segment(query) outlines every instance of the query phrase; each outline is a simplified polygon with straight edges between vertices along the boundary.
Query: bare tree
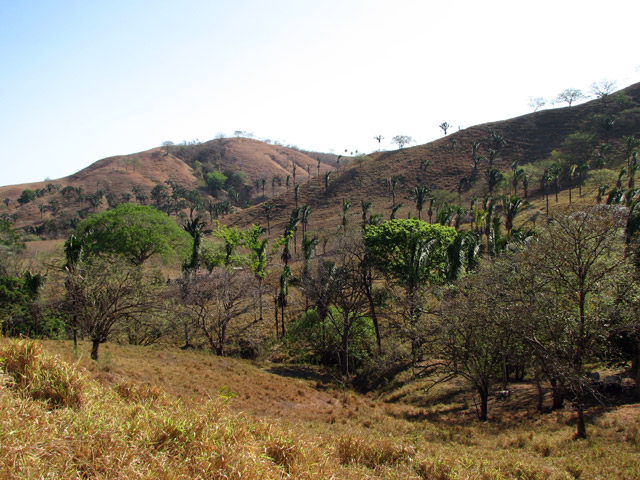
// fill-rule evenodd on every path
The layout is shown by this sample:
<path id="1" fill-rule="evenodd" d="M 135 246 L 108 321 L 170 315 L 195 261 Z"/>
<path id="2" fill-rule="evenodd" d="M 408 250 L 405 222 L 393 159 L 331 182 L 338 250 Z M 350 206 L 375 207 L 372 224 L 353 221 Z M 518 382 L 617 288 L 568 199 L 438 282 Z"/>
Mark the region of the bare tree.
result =
<path id="1" fill-rule="evenodd" d="M 585 99 L 586 97 L 581 90 L 577 89 L 570 88 L 558 94 L 556 101 L 561 102 L 568 103 L 568 106 L 571 107 L 573 103 Z"/>
<path id="2" fill-rule="evenodd" d="M 400 149 L 414 142 L 413 138 L 411 136 L 403 135 L 397 135 L 392 138 L 392 143 L 397 144 L 399 148 Z"/>
<path id="3" fill-rule="evenodd" d="M 174 142 L 170 141 L 166 141 L 161 144 L 165 147 L 165 154 L 168 155 L 170 147 L 174 146 Z"/>
<path id="4" fill-rule="evenodd" d="M 246 329 L 251 323 L 242 325 L 241 321 L 244 315 L 253 309 L 255 299 L 252 288 L 246 287 L 253 284 L 253 276 L 246 272 L 236 271 L 222 267 L 215 267 L 209 274 L 184 276 L 179 282 L 179 295 L 182 305 L 192 321 L 204 335 L 208 342 L 210 349 L 218 355 L 224 355 L 229 335 L 229 328 L 232 323 L 241 324 L 240 330 Z"/>
<path id="5" fill-rule="evenodd" d="M 544 98 L 540 97 L 529 97 L 529 104 L 528 102 L 529 107 L 533 108 L 534 113 L 535 112 L 546 105 L 546 101 Z"/>
<path id="6" fill-rule="evenodd" d="M 99 345 L 107 341 L 115 328 L 129 321 L 138 321 L 143 317 L 152 315 L 157 304 L 157 294 L 158 282 L 144 272 L 142 268 L 130 265 L 117 257 L 94 257 L 90 262 L 80 262 L 71 269 L 67 269 L 66 292 L 62 308 L 77 320 L 80 331 L 92 341 L 91 359 L 98 360 Z"/>

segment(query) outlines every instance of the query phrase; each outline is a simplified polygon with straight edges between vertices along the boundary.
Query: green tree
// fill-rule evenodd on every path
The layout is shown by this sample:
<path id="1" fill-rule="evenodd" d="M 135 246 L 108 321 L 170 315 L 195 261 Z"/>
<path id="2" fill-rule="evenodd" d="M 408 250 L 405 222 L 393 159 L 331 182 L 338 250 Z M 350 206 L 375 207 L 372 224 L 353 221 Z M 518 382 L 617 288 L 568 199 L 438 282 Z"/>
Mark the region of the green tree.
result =
<path id="1" fill-rule="evenodd" d="M 113 254 L 122 256 L 135 265 L 140 265 L 154 255 L 158 255 L 166 261 L 177 256 L 183 259 L 188 255 L 189 247 L 189 235 L 180 229 L 177 224 L 164 214 L 152 207 L 132 204 L 122 204 L 114 209 L 95 214 L 84 220 L 76 227 L 75 233 L 78 238 L 83 238 L 85 256 L 100 254 Z"/>
<path id="2" fill-rule="evenodd" d="M 379 225 L 367 227 L 363 235 L 363 241 L 369 253 L 372 264 L 392 282 L 400 286 L 404 291 L 404 306 L 408 323 L 407 333 L 410 338 L 412 352 L 415 361 L 417 358 L 417 350 L 421 343 L 420 314 L 420 306 L 422 302 L 421 289 L 425 284 L 442 282 L 446 279 L 448 268 L 448 259 L 447 250 L 456 237 L 456 232 L 453 228 L 435 224 L 429 224 L 417 219 L 408 219 L 404 220 L 390 220 Z"/>
<path id="3" fill-rule="evenodd" d="M 227 177 L 221 172 L 214 171 L 214 172 L 208 172 L 205 179 L 207 186 L 210 193 L 215 194 L 224 188 L 227 181 Z"/>
<path id="4" fill-rule="evenodd" d="M 36 196 L 36 195 L 35 191 L 28 189 L 24 189 L 21 193 L 17 200 L 20 205 L 23 205 L 28 203 L 31 201 L 35 200 Z"/>

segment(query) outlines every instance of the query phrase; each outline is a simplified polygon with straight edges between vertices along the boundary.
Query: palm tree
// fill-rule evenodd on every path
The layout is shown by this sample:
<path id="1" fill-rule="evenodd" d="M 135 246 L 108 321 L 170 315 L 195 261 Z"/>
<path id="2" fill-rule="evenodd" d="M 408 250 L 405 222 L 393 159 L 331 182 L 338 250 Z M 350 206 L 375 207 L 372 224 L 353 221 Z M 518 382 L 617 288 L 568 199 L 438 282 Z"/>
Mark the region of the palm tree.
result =
<path id="1" fill-rule="evenodd" d="M 373 137 L 378 143 L 379 145 L 379 152 L 381 149 L 381 142 L 384 137 L 380 134 Z"/>
<path id="2" fill-rule="evenodd" d="M 277 298 L 277 305 L 281 310 L 281 326 L 282 338 L 285 334 L 285 309 L 288 304 L 288 299 L 287 301 L 289 283 L 291 279 L 292 275 L 290 268 L 286 264 L 281 274 L 279 282 L 279 292 Z M 276 327 L 277 330 L 277 324 Z"/>
<path id="3" fill-rule="evenodd" d="M 493 145 L 494 150 L 498 151 L 498 152 L 502 150 L 506 144 L 507 143 L 505 138 L 499 133 L 495 131 L 491 131 L 491 138 Z"/>
<path id="4" fill-rule="evenodd" d="M 260 182 L 262 190 L 262 195 L 264 199 L 265 195 L 266 178 L 264 177 L 260 179 Z"/>
<path id="5" fill-rule="evenodd" d="M 485 177 L 487 181 L 489 195 L 492 195 L 496 186 L 500 184 L 504 178 L 504 175 L 499 169 L 489 167 L 485 173 Z"/>
<path id="6" fill-rule="evenodd" d="M 267 222 L 267 231 L 270 235 L 270 225 L 271 213 L 273 209 L 274 205 L 270 202 L 265 202 L 262 206 L 263 211 L 265 214 Z"/>
<path id="7" fill-rule="evenodd" d="M 576 172 L 578 168 L 578 164 L 572 164 L 569 168 L 569 174 L 568 178 L 569 182 L 569 205 L 573 204 L 572 203 L 572 194 L 573 180 Z"/>
<path id="8" fill-rule="evenodd" d="M 529 181 L 530 177 L 528 172 L 524 171 L 522 178 L 522 182 L 524 198 L 527 199 L 528 195 L 528 193 Z"/>
<path id="9" fill-rule="evenodd" d="M 472 145 L 472 168 L 473 166 L 472 175 L 472 180 L 476 181 L 475 180 L 477 177 L 479 164 L 482 159 L 482 157 L 478 155 L 478 149 L 481 143 L 481 142 L 477 141 L 479 142 L 473 142 Z"/>
<path id="10" fill-rule="evenodd" d="M 299 213 L 300 222 L 302 226 L 302 231 L 303 239 L 304 239 L 306 235 L 306 231 L 308 223 L 309 217 L 312 211 L 312 209 L 309 205 L 305 205 L 300 208 Z"/>
<path id="11" fill-rule="evenodd" d="M 364 229 L 367 224 L 367 220 L 368 212 L 370 209 L 372 205 L 372 203 L 368 201 L 361 200 L 362 218 L 362 226 Z"/>
<path id="12" fill-rule="evenodd" d="M 292 164 L 292 169 L 293 181 L 294 187 L 296 184 L 296 180 L 297 164 L 295 163 Z"/>
<path id="13" fill-rule="evenodd" d="M 320 173 L 321 159 L 319 158 L 317 158 L 317 174 L 318 178 L 320 177 Z"/>
<path id="14" fill-rule="evenodd" d="M 304 234 L 301 245 L 303 257 L 303 277 L 308 276 L 310 263 L 312 257 L 314 253 L 316 248 L 320 241 L 318 237 L 314 235 L 315 236 L 310 237 Z"/>
<path id="15" fill-rule="evenodd" d="M 437 197 L 429 195 L 429 204 L 428 211 L 429 223 L 432 223 L 432 219 L 434 211 L 433 210 L 434 206 L 438 207 L 437 206 L 437 201 L 438 203 Z"/>
<path id="16" fill-rule="evenodd" d="M 295 207 L 298 208 L 299 191 L 300 185 L 298 184 L 296 184 L 294 188 L 294 195 Z"/>
<path id="17" fill-rule="evenodd" d="M 549 168 L 548 172 L 550 176 L 549 180 L 555 183 L 555 203 L 558 203 L 558 197 L 560 178 L 561 173 L 562 169 L 558 164 L 554 164 Z"/>
<path id="18" fill-rule="evenodd" d="M 289 222 L 286 229 L 293 233 L 294 247 L 294 253 L 297 254 L 297 227 L 300 222 L 300 208 L 295 208 L 291 211 Z"/>
<path id="19" fill-rule="evenodd" d="M 454 241 L 447 249 L 447 280 L 451 282 L 457 280 L 460 276 L 465 266 L 467 271 L 471 271 L 475 269 L 478 263 L 478 258 L 480 250 L 480 238 L 476 232 L 459 232 Z"/>
<path id="20" fill-rule="evenodd" d="M 609 186 L 608 184 L 604 184 L 606 185 L 602 185 L 598 188 L 598 192 L 596 200 L 597 200 L 597 204 L 601 204 L 603 196 L 605 195 L 607 190 L 608 190 Z"/>
<path id="21" fill-rule="evenodd" d="M 392 206 L 395 206 L 395 201 L 397 192 L 397 188 L 401 181 L 401 177 L 397 175 L 395 175 L 388 178 L 387 179 L 387 184 L 389 191 L 389 192 L 392 197 Z"/>
<path id="22" fill-rule="evenodd" d="M 628 180 L 628 188 L 631 189 L 635 188 L 635 176 L 639 166 L 638 164 L 637 157 L 638 153 L 634 152 L 633 156 L 634 158 L 630 166 L 629 165 Z"/>
<path id="23" fill-rule="evenodd" d="M 429 197 L 430 191 L 426 186 L 422 185 L 417 185 L 411 192 L 411 197 L 415 202 L 416 208 L 418 212 L 418 219 L 421 220 L 421 212 L 423 208 L 424 204 Z"/>
<path id="24" fill-rule="evenodd" d="M 502 198 L 503 213 L 505 217 L 505 227 L 509 236 L 513 227 L 513 222 L 515 218 L 520 212 L 524 202 L 521 198 L 516 195 L 512 195 L 509 197 L 505 195 Z"/>
<path id="25" fill-rule="evenodd" d="M 585 164 L 580 165 L 578 169 L 578 178 L 579 196 L 582 197 L 582 186 L 585 181 L 587 174 L 589 170 L 589 166 L 588 163 L 583 163 Z"/>
<path id="26" fill-rule="evenodd" d="M 449 122 L 444 122 L 439 125 L 439 127 L 443 130 L 445 137 L 447 134 L 448 129 L 452 127 L 453 126 L 447 123 Z"/>
<path id="27" fill-rule="evenodd" d="M 347 199 L 343 199 L 342 202 L 342 216 L 341 225 L 344 233 L 346 233 L 346 229 L 348 221 L 348 212 L 351 206 L 351 202 Z"/>
<path id="28" fill-rule="evenodd" d="M 327 171 L 325 174 L 325 194 L 327 194 L 328 193 L 329 183 L 331 172 L 332 171 Z"/>
<path id="29" fill-rule="evenodd" d="M 451 139 L 450 143 L 451 151 L 451 163 L 453 166 L 454 162 L 454 158 L 455 148 L 457 145 L 457 140 L 455 139 Z"/>
<path id="30" fill-rule="evenodd" d="M 191 258 L 188 264 L 183 264 L 183 270 L 187 272 L 190 271 L 196 271 L 200 265 L 201 241 L 203 236 L 211 232 L 210 230 L 206 230 L 206 223 L 201 220 L 200 216 L 193 217 L 181 226 L 193 238 L 193 242 Z"/>

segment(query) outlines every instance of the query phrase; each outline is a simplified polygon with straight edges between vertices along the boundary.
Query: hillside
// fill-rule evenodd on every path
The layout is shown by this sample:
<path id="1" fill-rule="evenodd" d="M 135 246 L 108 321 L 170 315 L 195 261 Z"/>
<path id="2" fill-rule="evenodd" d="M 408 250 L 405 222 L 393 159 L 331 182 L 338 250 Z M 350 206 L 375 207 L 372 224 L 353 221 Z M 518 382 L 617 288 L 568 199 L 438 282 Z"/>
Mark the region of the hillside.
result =
<path id="1" fill-rule="evenodd" d="M 396 201 L 405 205 L 396 214 L 396 219 L 417 214 L 414 203 L 409 196 L 411 189 L 419 183 L 426 185 L 442 202 L 459 203 L 465 206 L 474 195 L 481 199 L 486 193 L 486 183 L 483 177 L 492 146 L 494 132 L 503 137 L 506 141 L 493 165 L 505 173 L 504 192 L 509 191 L 509 176 L 512 164 L 516 162 L 531 172 L 529 192 L 535 198 L 540 196 L 540 165 L 574 133 L 589 135 L 594 144 L 585 161 L 594 163 L 601 144 L 609 144 L 611 148 L 607 155 L 607 168 L 616 170 L 624 161 L 624 147 L 622 137 L 640 134 L 640 82 L 610 96 L 605 101 L 598 99 L 575 106 L 545 110 L 506 120 L 477 125 L 448 135 L 431 143 L 393 151 L 380 152 L 358 157 L 349 165 L 331 174 L 329 189 L 325 191 L 324 178 L 314 179 L 300 188 L 298 205 L 309 204 L 314 210 L 311 229 L 324 233 L 338 229 L 343 199 L 351 201 L 349 216 L 354 224 L 360 221 L 361 201 L 372 202 L 371 213 L 377 213 L 389 218 L 392 201 L 386 181 L 393 176 L 401 177 Z M 295 203 L 292 194 L 284 194 L 273 200 L 272 223 L 277 228 L 283 227 Z M 265 225 L 264 215 L 260 207 L 253 207 L 228 218 L 230 223 L 242 226 L 258 223 Z M 473 170 L 472 145 L 479 141 L 478 156 L 482 157 L 476 179 L 470 182 L 457 194 L 462 178 L 471 179 Z M 425 169 L 422 161 L 429 161 Z"/>
<path id="2" fill-rule="evenodd" d="M 170 181 L 187 191 L 194 190 L 210 205 L 227 202 L 227 211 L 236 210 L 235 214 L 224 216 L 224 223 L 245 227 L 254 223 L 266 226 L 265 212 L 260 203 L 270 198 L 273 206 L 270 214 L 274 233 L 279 235 L 296 203 L 292 179 L 295 170 L 295 183 L 300 184 L 297 206 L 308 205 L 313 209 L 309 228 L 327 238 L 338 229 L 343 199 L 350 202 L 349 223 L 361 222 L 361 202 L 371 202 L 370 213 L 390 218 L 392 202 L 387 182 L 395 175 L 399 178 L 396 201 L 403 204 L 394 215 L 399 218 L 418 214 L 409 193 L 418 184 L 425 184 L 440 205 L 445 203 L 466 205 L 474 197 L 481 198 L 487 193 L 484 174 L 496 134 L 505 140 L 492 164 L 507 177 L 497 193 L 508 193 L 511 167 L 515 162 L 530 175 L 529 186 L 530 200 L 540 197 L 540 176 L 552 152 L 563 148 L 564 142 L 575 133 L 587 135 L 593 144 L 585 161 L 592 166 L 584 184 L 591 182 L 591 191 L 597 190 L 601 177 L 612 178 L 626 156 L 621 137 L 640 134 L 640 84 L 636 84 L 606 98 L 593 100 L 577 106 L 544 110 L 514 118 L 470 127 L 424 145 L 342 159 L 336 155 L 307 152 L 246 138 L 221 138 L 207 142 L 178 145 L 104 159 L 73 175 L 58 180 L 0 187 L 0 214 L 15 220 L 15 225 L 49 239 L 63 236 L 80 218 L 115 203 L 126 201 L 159 205 L 152 197 L 152 188 Z M 216 171 L 240 178 L 233 186 L 212 196 L 205 186 L 206 175 Z M 604 158 L 605 145 L 607 174 L 596 174 L 595 165 L 597 155 Z M 38 197 L 22 205 L 17 202 L 21 194 L 26 189 L 39 193 Z M 477 146 L 478 170 L 473 172 L 472 146 Z M 72 187 L 75 191 L 63 193 L 65 187 Z M 559 187 L 567 187 L 564 179 Z"/>
<path id="3" fill-rule="evenodd" d="M 598 408 L 593 414 L 592 436 L 587 443 L 572 441 L 571 412 L 561 411 L 543 414 L 533 411 L 517 415 L 510 411 L 529 396 L 526 385 L 517 385 L 512 399 L 491 401 L 497 420 L 482 425 L 472 420 L 474 407 L 469 400 L 472 392 L 452 382 L 444 388 L 426 390 L 424 384 L 395 388 L 380 396 L 363 396 L 317 381 L 288 378 L 295 374 L 295 366 L 286 369 L 169 348 L 106 346 L 113 356 L 98 364 L 74 356 L 70 342 L 33 342 L 0 340 L 0 478 L 162 478 L 423 479 L 556 479 L 637 479 L 639 474 L 637 405 Z M 51 351 L 59 353 L 64 360 L 48 355 Z"/>
<path id="4" fill-rule="evenodd" d="M 333 169 L 330 165 L 309 156 L 296 150 L 245 138 L 215 139 L 206 143 L 174 146 L 170 148 L 157 148 L 142 152 L 103 159 L 70 176 L 55 180 L 0 187 L 0 198 L 4 199 L 0 207 L 0 213 L 14 220 L 17 228 L 26 228 L 48 238 L 55 238 L 58 232 L 64 232 L 77 221 L 90 213 L 104 209 L 115 203 L 126 201 L 154 204 L 152 190 L 158 185 L 166 186 L 167 180 L 187 190 L 197 190 L 203 199 L 214 202 L 228 198 L 224 192 L 216 193 L 217 198 L 209 194 L 205 187 L 204 178 L 209 171 L 232 172 L 241 174 L 246 189 L 237 201 L 253 202 L 261 200 L 262 193 L 255 182 L 265 178 L 266 187 L 263 194 L 267 198 L 286 189 L 285 180 L 287 175 L 292 175 L 294 164 L 296 168 L 297 183 L 303 182 L 312 175 L 322 174 Z M 21 205 L 19 198 L 26 189 L 36 193 L 32 200 Z M 278 182 L 271 182 L 275 176 Z"/>

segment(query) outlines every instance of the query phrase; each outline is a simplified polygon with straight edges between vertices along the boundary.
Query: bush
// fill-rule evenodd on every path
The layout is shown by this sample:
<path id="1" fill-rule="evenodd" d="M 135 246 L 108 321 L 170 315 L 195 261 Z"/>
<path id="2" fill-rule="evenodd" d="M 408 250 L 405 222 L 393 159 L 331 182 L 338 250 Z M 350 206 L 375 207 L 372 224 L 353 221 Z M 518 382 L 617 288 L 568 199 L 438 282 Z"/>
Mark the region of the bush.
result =
<path id="1" fill-rule="evenodd" d="M 205 182 L 210 193 L 215 194 L 220 190 L 224 188 L 227 178 L 223 173 L 216 171 L 207 174 L 205 178 Z"/>
<path id="2" fill-rule="evenodd" d="M 28 189 L 24 189 L 21 193 L 20 197 L 18 198 L 18 202 L 21 206 L 28 203 L 36 198 L 36 192 L 33 192 L 35 191 Z"/>

